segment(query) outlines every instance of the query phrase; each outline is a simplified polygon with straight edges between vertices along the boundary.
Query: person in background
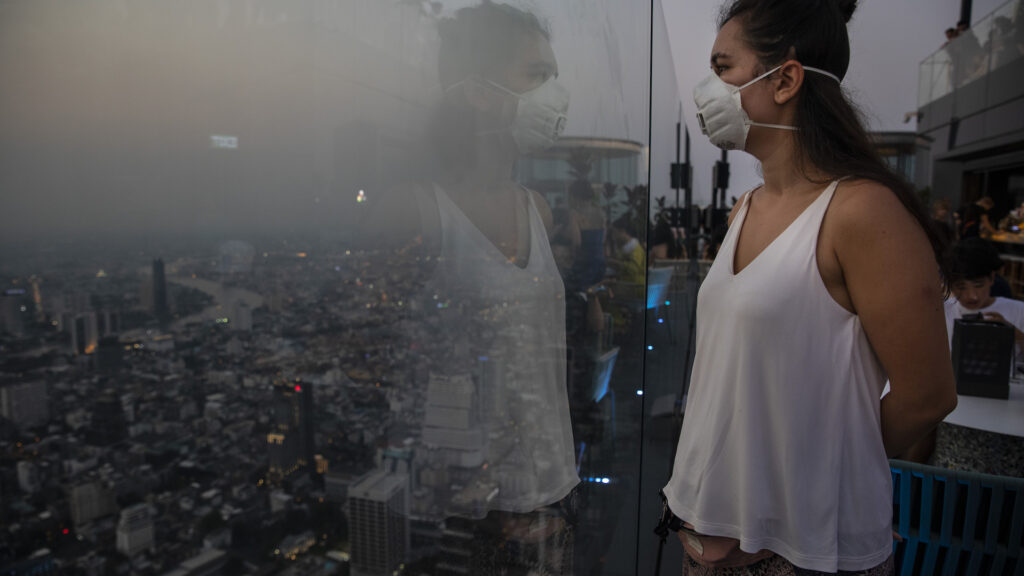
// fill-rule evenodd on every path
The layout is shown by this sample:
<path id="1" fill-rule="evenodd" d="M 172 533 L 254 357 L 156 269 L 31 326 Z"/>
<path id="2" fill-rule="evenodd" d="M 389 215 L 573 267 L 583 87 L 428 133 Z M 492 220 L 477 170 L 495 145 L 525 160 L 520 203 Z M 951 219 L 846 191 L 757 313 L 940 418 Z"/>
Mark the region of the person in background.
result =
<path id="1" fill-rule="evenodd" d="M 618 280 L 625 283 L 634 284 L 641 284 L 645 282 L 646 276 L 646 258 L 645 249 L 637 238 L 631 233 L 629 219 L 624 215 L 612 224 L 613 258 L 612 266 L 616 269 Z"/>
<path id="2" fill-rule="evenodd" d="M 949 44 L 949 42 L 956 38 L 957 34 L 955 28 L 950 27 L 945 30 L 946 42 L 942 46 L 944 47 Z"/>
<path id="3" fill-rule="evenodd" d="M 659 199 L 660 209 L 654 220 L 650 233 L 651 240 L 649 259 L 653 261 L 667 259 L 684 259 L 688 257 L 686 249 L 686 235 L 685 228 L 681 226 L 682 216 L 682 210 L 678 208 L 664 208 L 664 197 Z"/>
<path id="4" fill-rule="evenodd" d="M 993 234 L 997 231 L 992 224 L 990 218 L 991 212 L 995 205 L 993 199 L 988 196 L 984 196 L 961 211 L 963 220 L 960 238 L 967 238 Z"/>
<path id="5" fill-rule="evenodd" d="M 1018 344 L 1018 356 L 1021 351 L 1021 342 L 1024 338 L 1024 302 L 1001 296 L 993 295 L 992 291 L 998 277 L 996 271 L 1003 266 L 997 251 L 991 243 L 980 238 L 969 238 L 961 241 L 950 250 L 949 257 L 951 297 L 945 302 L 945 313 L 948 339 L 951 347 L 955 321 L 967 314 L 981 313 L 986 320 L 1000 322 L 1014 327 Z"/>
<path id="6" fill-rule="evenodd" d="M 966 314 L 982 313 L 985 319 L 1009 324 L 1015 328 L 1018 340 L 1022 337 L 1021 329 L 1024 325 L 1024 302 L 1011 299 L 1009 286 L 1003 278 L 995 273 L 1004 265 L 993 245 L 984 239 L 974 237 L 965 239 L 950 248 L 946 256 L 951 293 L 944 306 L 948 341 L 951 349 L 955 322 Z M 901 460 L 928 464 L 936 446 L 936 431 L 932 430 L 927 436 L 916 443 L 899 456 Z"/>
<path id="7" fill-rule="evenodd" d="M 572 292 L 584 290 L 598 283 L 605 277 L 605 240 L 606 222 L 604 212 L 598 204 L 596 194 L 589 181 L 578 179 L 570 184 L 568 192 L 569 202 L 568 223 L 565 232 L 571 246 L 572 258 L 572 266 L 566 278 L 567 290 Z"/>
<path id="8" fill-rule="evenodd" d="M 989 38 L 984 47 L 984 51 L 989 55 L 990 61 L 989 70 L 1001 67 L 1019 56 L 1014 40 L 1014 25 L 1012 20 L 1005 16 L 998 16 L 994 20 L 989 32 Z"/>
<path id="9" fill-rule="evenodd" d="M 955 87 L 958 87 L 978 77 L 985 72 L 984 60 L 985 54 L 977 37 L 970 29 L 968 22 L 962 20 L 957 23 L 957 41 L 953 45 L 956 49 L 953 63 L 954 69 Z"/>
<path id="10" fill-rule="evenodd" d="M 948 199 L 944 198 L 936 199 L 932 204 L 932 220 L 938 234 L 942 236 L 944 240 L 947 244 L 952 244 L 956 239 L 956 232 L 950 221 L 950 203 Z"/>

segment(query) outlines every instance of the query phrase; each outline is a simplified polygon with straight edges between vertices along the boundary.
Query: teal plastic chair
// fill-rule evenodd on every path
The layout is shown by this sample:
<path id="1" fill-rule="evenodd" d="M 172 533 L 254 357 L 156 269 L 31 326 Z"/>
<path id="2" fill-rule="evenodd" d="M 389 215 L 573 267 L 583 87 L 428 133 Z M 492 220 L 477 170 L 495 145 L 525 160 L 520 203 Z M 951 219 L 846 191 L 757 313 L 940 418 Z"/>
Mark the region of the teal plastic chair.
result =
<path id="1" fill-rule="evenodd" d="M 904 540 L 894 542 L 896 574 L 900 576 L 920 575 L 983 576 L 995 575 L 1024 576 L 1024 560 L 1021 555 L 1024 544 L 1024 479 L 958 471 L 891 459 L 890 464 L 893 482 L 893 528 Z"/>

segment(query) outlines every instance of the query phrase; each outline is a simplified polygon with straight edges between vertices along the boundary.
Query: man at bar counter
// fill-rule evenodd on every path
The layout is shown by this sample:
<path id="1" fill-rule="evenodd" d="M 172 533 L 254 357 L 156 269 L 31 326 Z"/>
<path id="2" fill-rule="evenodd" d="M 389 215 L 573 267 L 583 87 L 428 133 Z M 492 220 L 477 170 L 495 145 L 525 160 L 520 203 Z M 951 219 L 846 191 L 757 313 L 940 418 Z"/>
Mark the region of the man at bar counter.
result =
<path id="1" fill-rule="evenodd" d="M 992 295 L 992 288 L 997 278 L 996 271 L 1003 265 L 997 251 L 991 243 L 980 238 L 965 238 L 950 250 L 951 287 L 952 295 L 945 303 L 945 315 L 948 335 L 951 346 L 955 321 L 966 315 L 981 313 L 984 319 L 1014 326 L 1017 343 L 1017 357 L 1022 356 L 1020 343 L 1024 338 L 1024 302 L 1012 299 Z"/>

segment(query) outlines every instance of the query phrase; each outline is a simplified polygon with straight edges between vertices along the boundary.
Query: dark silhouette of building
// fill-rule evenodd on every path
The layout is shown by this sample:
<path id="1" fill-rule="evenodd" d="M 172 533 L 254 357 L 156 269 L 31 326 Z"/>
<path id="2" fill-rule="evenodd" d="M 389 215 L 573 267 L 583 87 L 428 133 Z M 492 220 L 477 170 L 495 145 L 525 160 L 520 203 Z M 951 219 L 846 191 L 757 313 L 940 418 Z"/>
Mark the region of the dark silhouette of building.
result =
<path id="1" fill-rule="evenodd" d="M 269 476 L 271 481 L 278 481 L 302 468 L 312 470 L 315 463 L 315 433 L 313 413 L 313 389 L 312 384 L 298 380 L 279 379 L 274 383 L 273 416 L 272 428 L 267 437 L 269 456 Z"/>
<path id="2" fill-rule="evenodd" d="M 157 259 L 153 261 L 152 270 L 153 311 L 160 324 L 163 325 L 167 323 L 170 317 L 168 306 L 167 288 L 164 265 L 162 259 Z"/>
<path id="3" fill-rule="evenodd" d="M 34 306 L 26 295 L 24 289 L 12 289 L 0 294 L 0 334 L 5 333 L 17 336 L 24 336 L 31 321 Z"/>
<path id="4" fill-rule="evenodd" d="M 99 333 L 97 322 L 97 315 L 93 312 L 87 312 L 74 317 L 71 324 L 72 348 L 72 353 L 80 355 L 86 355 L 95 353 L 98 345 Z"/>
<path id="5" fill-rule="evenodd" d="M 97 370 L 106 373 L 115 373 L 120 371 L 124 363 L 124 348 L 117 336 L 107 336 L 100 339 L 95 360 Z"/>
<path id="6" fill-rule="evenodd" d="M 94 406 L 91 427 L 91 438 L 93 443 L 100 446 L 107 446 L 124 440 L 127 436 L 127 427 L 122 404 L 120 398 L 110 389 L 104 391 Z"/>

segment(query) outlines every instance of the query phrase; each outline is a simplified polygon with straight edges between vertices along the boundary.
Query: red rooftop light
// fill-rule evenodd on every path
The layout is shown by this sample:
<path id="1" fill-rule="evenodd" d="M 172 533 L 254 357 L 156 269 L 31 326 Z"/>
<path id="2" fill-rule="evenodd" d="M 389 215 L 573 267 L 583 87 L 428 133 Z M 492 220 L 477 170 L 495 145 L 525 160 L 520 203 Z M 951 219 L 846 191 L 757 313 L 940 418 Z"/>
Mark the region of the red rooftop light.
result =
<path id="1" fill-rule="evenodd" d="M 301 392 L 301 386 L 296 384 L 294 388 L 296 392 Z"/>

